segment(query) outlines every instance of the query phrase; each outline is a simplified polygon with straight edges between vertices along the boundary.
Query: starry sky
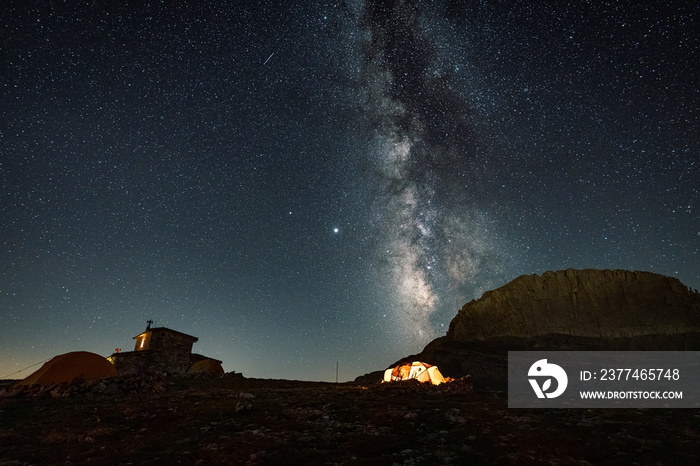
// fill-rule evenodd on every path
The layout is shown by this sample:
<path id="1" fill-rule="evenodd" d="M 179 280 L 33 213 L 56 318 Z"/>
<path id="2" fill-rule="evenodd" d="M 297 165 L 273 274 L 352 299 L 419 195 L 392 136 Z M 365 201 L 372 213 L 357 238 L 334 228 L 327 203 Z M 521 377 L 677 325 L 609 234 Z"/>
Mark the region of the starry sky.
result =
<path id="1" fill-rule="evenodd" d="M 21 378 L 37 368 L 19 370 L 67 351 L 84 350 L 108 356 L 117 348 L 130 351 L 147 321 L 199 337 L 193 351 L 223 360 L 225 369 L 253 377 L 335 381 L 337 363 L 341 382 L 384 367 L 444 334 L 461 305 L 521 275 L 568 268 L 615 268 L 649 271 L 675 277 L 691 288 L 700 288 L 700 39 L 700 3 L 687 1 L 352 1 L 265 2 L 255 1 L 32 2 L 5 0 L 0 9 L 0 377 Z"/>

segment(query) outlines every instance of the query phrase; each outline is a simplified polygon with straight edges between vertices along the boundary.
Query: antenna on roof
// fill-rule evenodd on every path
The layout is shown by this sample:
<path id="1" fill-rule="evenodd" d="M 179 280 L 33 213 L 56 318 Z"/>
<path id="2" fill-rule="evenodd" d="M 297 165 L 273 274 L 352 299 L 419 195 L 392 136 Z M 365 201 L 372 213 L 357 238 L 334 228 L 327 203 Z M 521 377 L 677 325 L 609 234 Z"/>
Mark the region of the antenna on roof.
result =
<path id="1" fill-rule="evenodd" d="M 153 322 L 152 320 L 148 320 L 147 323 L 147 329 L 145 330 L 150 330 L 151 326 L 151 325 Z"/>

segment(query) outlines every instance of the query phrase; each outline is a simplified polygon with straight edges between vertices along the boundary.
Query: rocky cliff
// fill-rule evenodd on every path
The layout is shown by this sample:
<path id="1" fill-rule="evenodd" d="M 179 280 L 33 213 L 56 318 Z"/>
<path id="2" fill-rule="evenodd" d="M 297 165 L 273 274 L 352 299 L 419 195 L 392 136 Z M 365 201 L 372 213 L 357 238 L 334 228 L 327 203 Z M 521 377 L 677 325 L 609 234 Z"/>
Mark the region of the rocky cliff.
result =
<path id="1" fill-rule="evenodd" d="M 620 270 L 569 270 L 519 277 L 508 284 L 466 304 L 452 321 L 446 336 L 433 340 L 420 354 L 407 357 L 438 365 L 444 375 L 456 378 L 470 373 L 476 384 L 503 387 L 507 380 L 507 352 L 515 350 L 700 350 L 700 294 L 684 285 L 677 279 L 651 273 Z"/>
<path id="2" fill-rule="evenodd" d="M 647 272 L 634 272 L 622 270 L 569 270 L 518 277 L 507 285 L 486 293 L 479 299 L 466 304 L 452 321 L 447 335 L 447 339 L 465 341 L 507 337 L 529 338 L 553 334 L 610 339 L 634 337 L 653 334 L 670 335 L 700 330 L 700 295 L 690 290 L 677 279 Z"/>

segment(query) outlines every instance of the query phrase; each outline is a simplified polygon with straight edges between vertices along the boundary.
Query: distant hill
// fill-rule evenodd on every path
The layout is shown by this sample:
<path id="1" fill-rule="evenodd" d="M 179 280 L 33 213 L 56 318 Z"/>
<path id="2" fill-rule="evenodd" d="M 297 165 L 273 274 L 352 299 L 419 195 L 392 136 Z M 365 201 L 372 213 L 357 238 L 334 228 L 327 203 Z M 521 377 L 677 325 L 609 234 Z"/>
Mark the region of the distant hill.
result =
<path id="1" fill-rule="evenodd" d="M 569 269 L 537 275 L 525 275 L 464 305 L 452 321 L 446 335 L 430 342 L 420 354 L 406 357 L 438 365 L 442 373 L 455 378 L 470 374 L 476 384 L 504 387 L 507 380 L 507 351 L 519 350 L 700 350 L 700 294 L 684 285 L 677 279 L 647 272 L 637 272 L 622 270 L 579 270 Z"/>

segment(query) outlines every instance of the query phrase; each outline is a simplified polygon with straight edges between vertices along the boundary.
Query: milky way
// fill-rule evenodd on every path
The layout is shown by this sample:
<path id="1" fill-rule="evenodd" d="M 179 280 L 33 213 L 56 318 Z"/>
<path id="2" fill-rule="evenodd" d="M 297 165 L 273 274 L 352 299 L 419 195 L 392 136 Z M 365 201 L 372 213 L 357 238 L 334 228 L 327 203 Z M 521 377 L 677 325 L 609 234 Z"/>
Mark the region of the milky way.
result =
<path id="1" fill-rule="evenodd" d="M 376 215 L 382 219 L 378 254 L 384 255 L 386 272 L 390 276 L 393 301 L 391 308 L 401 325 L 396 329 L 402 336 L 422 344 L 438 334 L 431 319 L 443 297 L 452 306 L 460 298 L 459 289 L 472 282 L 477 275 L 492 276 L 497 275 L 496 242 L 485 232 L 484 219 L 474 212 L 466 180 L 471 164 L 478 163 L 475 128 L 470 119 L 470 104 L 455 90 L 449 72 L 439 63 L 434 43 L 424 30 L 421 2 L 367 2 L 361 22 L 366 33 L 363 44 L 363 107 L 373 142 L 369 157 L 375 163 L 377 188 Z"/>

